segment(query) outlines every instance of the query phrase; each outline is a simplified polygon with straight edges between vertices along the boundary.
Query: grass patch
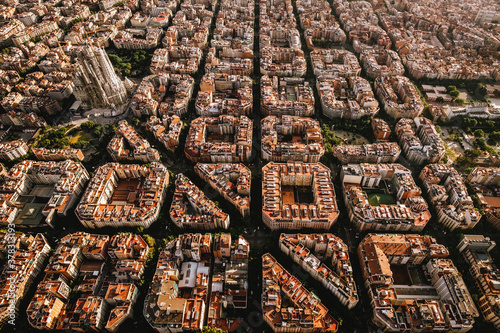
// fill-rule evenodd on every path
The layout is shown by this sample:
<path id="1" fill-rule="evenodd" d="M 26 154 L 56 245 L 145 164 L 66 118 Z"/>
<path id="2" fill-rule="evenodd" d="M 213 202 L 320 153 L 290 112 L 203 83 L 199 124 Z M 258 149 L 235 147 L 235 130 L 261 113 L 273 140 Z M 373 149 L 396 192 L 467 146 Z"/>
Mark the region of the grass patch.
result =
<path id="1" fill-rule="evenodd" d="M 394 201 L 391 195 L 387 194 L 368 194 L 368 200 L 371 206 L 379 206 L 382 204 L 389 205 L 394 204 Z"/>
<path id="2" fill-rule="evenodd" d="M 79 141 L 83 140 L 84 141 L 90 141 L 94 139 L 94 136 L 90 133 L 86 131 L 82 130 L 80 130 L 75 133 L 74 133 L 70 139 L 70 144 L 75 144 Z"/>

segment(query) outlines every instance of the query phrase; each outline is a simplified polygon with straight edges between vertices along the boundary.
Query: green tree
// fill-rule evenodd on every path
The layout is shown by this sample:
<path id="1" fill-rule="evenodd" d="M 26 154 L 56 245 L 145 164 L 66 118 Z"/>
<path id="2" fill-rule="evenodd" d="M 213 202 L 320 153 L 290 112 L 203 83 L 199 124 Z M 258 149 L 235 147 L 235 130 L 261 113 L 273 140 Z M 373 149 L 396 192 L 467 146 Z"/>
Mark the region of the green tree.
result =
<path id="1" fill-rule="evenodd" d="M 487 89 L 483 83 L 478 83 L 476 87 L 476 91 L 482 96 L 483 96 L 483 97 L 487 95 Z"/>
<path id="2" fill-rule="evenodd" d="M 99 124 L 93 128 L 92 132 L 93 136 L 97 137 L 98 139 L 101 136 L 102 132 L 102 126 Z"/>
<path id="3" fill-rule="evenodd" d="M 494 141 L 496 142 L 500 142 L 500 131 L 495 131 L 493 132 L 489 135 L 489 139 Z"/>
<path id="4" fill-rule="evenodd" d="M 162 239 L 160 245 L 161 249 L 165 248 L 167 244 L 171 241 L 175 239 L 176 238 L 172 235 L 170 235 L 167 237 Z"/>
<path id="5" fill-rule="evenodd" d="M 485 135 L 484 131 L 482 129 L 478 129 L 474 131 L 474 136 L 477 138 L 483 138 Z"/>
<path id="6" fill-rule="evenodd" d="M 148 244 L 150 248 L 154 248 L 156 243 L 155 239 L 151 236 L 147 234 L 143 234 L 145 235 L 142 235 L 142 237 Z"/>
<path id="7" fill-rule="evenodd" d="M 460 98 L 457 98 L 453 101 L 456 103 L 460 105 L 463 105 L 465 102 L 465 100 Z"/>
<path id="8" fill-rule="evenodd" d="M 482 154 L 480 150 L 466 150 L 465 152 L 465 156 L 473 158 L 477 158 L 478 157 L 482 155 L 480 154 Z"/>
<path id="9" fill-rule="evenodd" d="M 470 127 L 474 127 L 478 125 L 478 123 L 477 119 L 471 118 L 464 118 L 464 125 Z"/>
<path id="10" fill-rule="evenodd" d="M 458 89 L 457 88 L 457 87 L 453 85 L 449 85 L 447 88 L 447 91 L 450 92 Z"/>
<path id="11" fill-rule="evenodd" d="M 455 98 L 459 96 L 460 94 L 461 93 L 457 90 L 453 90 L 449 92 L 449 95 Z"/>
<path id="12" fill-rule="evenodd" d="M 496 124 L 494 120 L 486 120 L 485 119 L 484 124 L 489 130 L 492 130 L 496 129 Z"/>
<path id="13" fill-rule="evenodd" d="M 325 154 L 330 155 L 328 154 L 332 154 L 333 150 L 333 148 L 330 142 L 326 142 L 324 145 L 325 150 Z"/>
<path id="14" fill-rule="evenodd" d="M 93 129 L 96 125 L 97 124 L 92 121 L 88 121 L 83 123 L 80 125 L 81 128 L 85 130 L 89 130 Z"/>
<path id="15" fill-rule="evenodd" d="M 486 151 L 491 154 L 496 154 L 496 151 L 484 141 L 485 140 L 481 138 L 476 140 L 475 139 L 475 143 L 481 150 Z"/>

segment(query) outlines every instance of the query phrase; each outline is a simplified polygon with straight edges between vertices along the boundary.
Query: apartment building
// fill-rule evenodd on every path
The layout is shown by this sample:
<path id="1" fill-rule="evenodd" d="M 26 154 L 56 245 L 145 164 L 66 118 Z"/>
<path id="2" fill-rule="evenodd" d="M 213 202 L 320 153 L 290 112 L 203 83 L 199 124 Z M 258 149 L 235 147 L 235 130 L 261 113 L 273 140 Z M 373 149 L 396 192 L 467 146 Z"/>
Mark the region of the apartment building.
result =
<path id="1" fill-rule="evenodd" d="M 293 8 L 291 0 L 278 0 L 274 1 L 270 0 L 261 0 L 259 3 L 260 10 L 259 17 L 261 27 L 276 27 L 280 26 L 286 28 L 296 28 L 296 21 L 295 16 L 293 12 Z"/>
<path id="2" fill-rule="evenodd" d="M 247 309 L 248 297 L 248 263 L 250 247 L 249 242 L 240 235 L 238 238 L 233 240 L 230 234 L 213 235 L 213 255 L 215 260 L 212 272 L 212 282 L 210 300 L 208 303 L 208 313 L 206 326 L 217 328 L 222 330 L 233 331 L 237 330 L 243 320 L 230 314 L 229 310 L 233 309 L 237 311 L 243 309 Z"/>
<path id="3" fill-rule="evenodd" d="M 379 143 L 356 145 L 337 145 L 333 147 L 333 156 L 339 160 L 341 164 L 360 163 L 394 163 L 399 157 L 401 150 L 397 143 L 391 142 L 381 142 Z"/>
<path id="4" fill-rule="evenodd" d="M 177 175 L 175 183 L 176 187 L 170 210 L 170 217 L 173 223 L 180 228 L 184 228 L 202 230 L 212 230 L 218 228 L 228 229 L 230 222 L 230 216 L 221 209 L 209 198 L 188 178 L 181 173 Z"/>
<path id="5" fill-rule="evenodd" d="M 356 284 L 353 277 L 352 268 L 349 257 L 347 245 L 338 237 L 332 234 L 281 234 L 279 242 L 280 248 L 284 253 L 291 257 L 299 265 L 333 294 L 338 298 L 341 303 L 349 309 L 355 307 L 359 300 Z M 324 264 L 317 256 L 325 260 Z"/>
<path id="6" fill-rule="evenodd" d="M 281 47 L 297 49 L 301 49 L 300 34 L 296 28 L 279 26 L 280 25 L 271 25 L 269 26 L 261 26 L 259 33 L 259 48 L 262 49 L 266 47 Z"/>
<path id="7" fill-rule="evenodd" d="M 457 249 L 464 257 L 470 267 L 469 271 L 475 281 L 479 291 L 479 307 L 483 316 L 486 321 L 491 323 L 498 329 L 500 329 L 500 312 L 498 306 L 500 295 L 498 288 L 496 287 L 500 282 L 499 272 L 494 259 L 490 252 L 496 246 L 496 242 L 482 235 L 464 235 L 457 247 Z"/>
<path id="8" fill-rule="evenodd" d="M 66 33 L 60 30 L 48 35 L 43 36 L 42 40 L 52 47 L 57 47 L 60 39 L 75 45 L 86 45 L 89 41 L 95 46 L 107 48 L 113 45 L 112 42 L 120 30 L 122 30 L 126 27 L 126 23 L 132 18 L 133 0 L 127 3 L 129 4 L 122 7 L 118 6 L 111 7 L 90 15 L 86 21 L 74 22 L 70 31 Z"/>
<path id="9" fill-rule="evenodd" d="M 350 30 L 348 34 L 349 39 L 353 46 L 354 52 L 360 53 L 364 51 L 369 51 L 383 49 L 390 49 L 392 43 L 385 30 L 377 25 L 362 23 L 360 24 L 355 24 L 354 29 Z"/>
<path id="10" fill-rule="evenodd" d="M 399 164 L 350 164 L 342 166 L 341 175 L 346 206 L 350 220 L 358 230 L 397 231 L 410 231 L 419 232 L 424 228 L 431 218 L 427 203 L 421 196 L 421 189 L 415 184 L 410 170 Z M 365 190 L 371 190 L 369 195 Z"/>
<path id="11" fill-rule="evenodd" d="M 167 48 L 171 46 L 177 46 L 181 45 L 195 47 L 204 50 L 207 46 L 210 26 L 214 15 L 213 11 L 206 8 L 208 4 L 183 2 L 172 20 L 172 24 L 168 28 L 162 41 L 163 46 Z"/>
<path id="12" fill-rule="evenodd" d="M 32 44 L 26 44 L 32 48 L 36 48 L 41 52 L 37 54 L 33 54 L 33 59 L 30 58 L 29 53 L 29 47 L 27 51 L 24 47 L 23 49 L 28 52 L 24 53 L 18 48 L 11 49 L 11 51 L 7 54 L 2 54 L 1 58 L 2 60 L 1 68 L 5 70 L 14 70 L 19 72 L 23 71 L 27 71 L 34 68 L 36 64 L 37 57 L 42 57 L 44 53 L 48 53 L 47 52 L 48 47 L 41 43 L 37 45 L 42 47 L 37 47 Z"/>
<path id="13" fill-rule="evenodd" d="M 499 13 L 493 10 L 487 9 L 480 9 L 477 14 L 475 21 L 479 24 L 490 23 L 495 20 L 498 21 L 500 20 L 500 16 Z"/>
<path id="14" fill-rule="evenodd" d="M 16 140 L 9 142 L 4 142 L 0 143 L 0 159 L 6 161 L 12 161 L 27 155 L 29 151 L 29 147 L 24 141 L 20 140 Z"/>
<path id="15" fill-rule="evenodd" d="M 251 180 L 252 178 L 250 169 L 241 163 L 219 163 L 215 164 L 205 163 L 197 163 L 195 167 L 195 171 L 198 176 L 206 182 L 237 209 L 242 216 L 246 217 L 250 216 L 250 202 Z"/>
<path id="16" fill-rule="evenodd" d="M 390 49 L 392 43 L 386 32 L 378 26 L 378 20 L 371 3 L 351 3 L 347 1 L 339 0 L 333 2 L 335 12 L 338 16 L 344 30 L 348 36 L 355 52 L 359 53 L 363 51 L 371 50 Z"/>
<path id="17" fill-rule="evenodd" d="M 366 51 L 389 49 L 391 48 L 392 44 L 391 40 L 384 29 L 379 26 L 376 20 L 374 25 L 370 19 L 375 15 L 373 11 L 369 14 L 366 6 L 362 9 L 367 16 L 362 15 L 358 16 L 356 12 L 347 10 L 340 14 L 339 19 L 356 53 L 360 53 Z M 357 6 L 356 10 L 359 9 L 363 6 L 358 6 L 354 3 L 353 7 Z M 340 8 L 336 8 L 337 13 Z"/>
<path id="18" fill-rule="evenodd" d="M 45 73 L 56 71 L 69 71 L 71 67 L 70 62 L 66 55 L 66 52 L 71 53 L 69 51 L 76 51 L 74 50 L 69 50 L 66 47 L 66 50 L 62 49 L 52 49 L 38 65 L 39 69 Z M 52 46 L 57 45 L 58 38 L 60 38 L 59 34 L 52 33 L 48 35 L 47 34 L 47 38 L 54 38 L 53 44 L 50 39 L 46 42 Z M 64 34 L 61 29 L 61 35 Z M 100 46 L 102 45 L 96 44 Z"/>
<path id="19" fill-rule="evenodd" d="M 319 122 L 310 118 L 283 115 L 282 117 L 269 116 L 261 120 L 261 153 L 262 159 L 275 162 L 300 161 L 310 163 L 318 163 L 324 153 L 323 139 Z"/>
<path id="20" fill-rule="evenodd" d="M 114 161 L 131 161 L 138 160 L 146 163 L 154 161 L 156 162 L 160 161 L 160 156 L 158 150 L 152 148 L 149 142 L 138 134 L 132 126 L 128 125 L 127 120 L 120 120 L 116 129 L 115 135 L 107 145 L 107 150 Z M 128 145 L 131 149 L 127 149 Z"/>
<path id="21" fill-rule="evenodd" d="M 106 329 L 111 332 L 116 332 L 126 319 L 131 318 L 132 308 L 138 297 L 138 288 L 135 283 L 139 282 L 144 271 L 144 267 L 149 247 L 141 236 L 125 233 L 113 236 L 90 234 L 82 232 L 77 232 L 63 237 L 51 258 L 45 271 L 45 275 L 27 309 L 28 322 L 34 328 L 42 330 L 102 331 Z M 69 297 L 77 292 L 78 298 Z M 125 265 L 128 269 L 126 273 L 122 269 Z M 136 267 L 132 267 L 131 262 L 136 263 Z"/>
<path id="22" fill-rule="evenodd" d="M 369 77 L 374 79 L 380 76 L 400 76 L 404 75 L 405 69 L 398 54 L 394 51 L 389 49 L 377 49 L 375 50 L 366 50 L 361 52 L 360 56 L 360 60 L 366 73 Z"/>
<path id="23" fill-rule="evenodd" d="M 19 47 L 23 44 L 31 39 L 38 37 L 44 34 L 52 32 L 59 29 L 57 22 L 52 20 L 46 20 L 39 23 L 36 23 L 21 30 L 22 31 L 12 36 L 12 42 L 15 46 Z"/>
<path id="24" fill-rule="evenodd" d="M 61 318 L 67 305 L 67 301 L 71 290 L 69 286 L 69 281 L 77 277 L 79 268 L 81 267 L 83 260 L 83 256 L 81 252 L 81 248 L 75 244 L 60 244 L 50 259 L 49 263 L 45 271 L 45 277 L 39 285 L 35 294 L 28 306 L 27 311 L 28 323 L 33 327 L 38 329 L 49 330 L 57 329 Z M 58 274 L 62 277 L 58 280 L 52 278 L 52 274 Z"/>
<path id="25" fill-rule="evenodd" d="M 3 23 L 0 27 L 0 45 L 5 46 L 9 45 L 11 43 L 12 37 L 25 30 L 25 26 L 20 20 L 16 19 L 11 19 Z"/>
<path id="26" fill-rule="evenodd" d="M 168 26 L 169 22 L 172 17 L 172 12 L 169 8 L 165 8 L 163 11 L 156 16 L 145 15 L 145 13 L 141 12 L 136 12 L 130 20 L 132 27 L 137 28 L 143 28 L 150 27 L 163 28 Z"/>
<path id="27" fill-rule="evenodd" d="M 226 0 L 221 2 L 219 12 L 213 32 L 213 37 L 210 43 L 212 48 L 219 49 L 226 47 L 235 50 L 245 51 L 253 54 L 254 40 L 254 30 L 255 4 L 253 0 Z"/>
<path id="28" fill-rule="evenodd" d="M 226 0 L 221 2 L 219 13 L 216 19 L 216 23 L 205 64 L 205 73 L 232 75 L 237 75 L 241 77 L 248 76 L 253 73 L 253 62 L 254 56 L 253 52 L 254 42 L 255 2 L 252 0 Z M 242 114 L 243 109 L 247 112 L 251 111 L 251 106 L 248 102 L 244 101 L 243 108 L 238 112 Z M 246 98 L 247 92 L 237 99 Z M 222 85 L 227 85 L 222 81 Z"/>
<path id="29" fill-rule="evenodd" d="M 62 109 L 59 103 L 55 100 L 49 97 L 38 97 L 24 96 L 21 100 L 16 110 L 28 113 L 34 112 L 38 114 L 44 114 L 49 116 L 53 116 L 60 113 Z"/>
<path id="30" fill-rule="evenodd" d="M 2 90 L 7 90 L 12 89 L 12 85 L 19 82 L 21 77 L 17 71 L 13 70 L 4 70 L 0 69 L 0 82 Z"/>
<path id="31" fill-rule="evenodd" d="M 386 77 L 382 76 L 375 79 L 375 90 L 387 114 L 396 119 L 403 118 L 416 118 L 423 112 L 424 106 L 416 89 L 408 78 L 401 76 L 394 76 Z"/>
<path id="32" fill-rule="evenodd" d="M 59 321 L 63 315 L 71 290 L 69 281 L 77 277 L 81 266 L 84 260 L 82 252 L 82 247 L 72 240 L 79 237 L 86 243 L 90 237 L 87 238 L 79 234 L 73 234 L 65 237 L 56 249 L 50 259 L 49 263 L 45 269 L 45 277 L 39 285 L 36 292 L 27 309 L 28 322 L 33 328 L 49 330 L 57 329 Z M 95 241 L 95 245 L 99 244 L 101 248 L 110 236 L 104 236 L 101 244 Z M 56 276 L 61 276 L 58 280 Z"/>
<path id="33" fill-rule="evenodd" d="M 0 123 L 7 126 L 11 126 L 25 128 L 41 128 L 46 126 L 47 124 L 43 118 L 39 116 L 34 113 L 27 113 L 11 111 L 0 115 Z"/>
<path id="34" fill-rule="evenodd" d="M 324 49 L 320 50 L 315 50 L 310 53 L 310 56 L 314 73 L 317 76 L 337 76 L 344 77 L 359 76 L 361 72 L 361 67 L 355 55 L 349 51 L 341 49 Z"/>
<path id="35" fill-rule="evenodd" d="M 252 113 L 253 104 L 252 80 L 249 76 L 231 75 L 224 73 L 208 73 L 202 77 L 200 84 L 200 90 L 196 98 L 195 107 L 197 114 L 204 117 L 224 115 L 239 116 L 248 116 Z"/>
<path id="36" fill-rule="evenodd" d="M 472 329 L 474 322 L 474 318 L 479 316 L 471 296 L 459 272 L 450 259 L 446 259 L 450 252 L 442 245 L 438 244 L 433 237 L 413 234 L 368 234 L 361 242 L 358 248 L 358 254 L 365 284 L 373 311 L 373 322 L 382 330 L 389 332 L 419 331 L 423 329 L 431 331 L 447 331 L 466 332 Z M 425 277 L 418 288 L 412 288 L 410 279 L 398 273 L 401 268 L 411 271 L 421 270 L 425 272 Z"/>
<path id="37" fill-rule="evenodd" d="M 307 70 L 307 66 L 303 51 L 301 49 L 273 47 L 265 47 L 260 50 L 261 54 L 260 65 L 260 71 L 262 75 L 291 77 L 296 76 L 301 77 L 305 75 Z"/>
<path id="38" fill-rule="evenodd" d="M 116 0 L 101 0 L 99 4 L 100 9 L 105 10 L 111 7 L 112 7 L 120 1 Z"/>
<path id="39" fill-rule="evenodd" d="M 451 230 L 460 229 L 472 229 L 480 220 L 482 216 L 474 206 L 472 199 L 469 195 L 464 182 L 460 174 L 451 166 L 444 164 L 430 164 L 423 168 L 419 177 L 422 181 L 426 189 L 432 203 L 437 211 L 438 217 L 438 222 Z"/>
<path id="40" fill-rule="evenodd" d="M 224 73 L 232 75 L 250 76 L 253 72 L 253 50 L 248 48 L 236 49 L 226 46 L 220 46 L 213 44 L 214 46 L 209 49 L 205 64 L 205 73 Z"/>
<path id="41" fill-rule="evenodd" d="M 437 3 L 430 1 L 424 1 L 418 9 L 414 11 L 414 15 L 407 15 L 398 4 L 389 4 L 386 9 L 377 11 L 381 26 L 386 30 L 410 75 L 416 79 L 425 78 L 432 79 L 473 80 L 495 78 L 498 74 L 492 61 L 495 57 L 491 51 L 497 49 L 498 39 L 489 37 L 487 22 L 492 16 L 481 14 L 493 10 L 490 4 L 484 1 L 478 1 L 457 6 L 454 12 L 449 11 L 450 1 Z M 470 23 L 464 25 L 457 23 L 457 12 L 460 18 Z M 437 18 L 436 13 L 443 13 Z M 439 28 L 447 25 L 448 29 Z M 478 13 L 478 8 L 482 9 Z"/>
<path id="42" fill-rule="evenodd" d="M 322 47 L 328 47 L 333 45 L 344 44 L 346 40 L 346 34 L 340 27 L 335 15 L 331 14 L 332 10 L 329 2 L 319 1 L 298 0 L 296 4 L 300 25 L 304 32 L 304 36 L 307 46 L 311 49 Z"/>
<path id="43" fill-rule="evenodd" d="M 15 16 L 19 17 L 23 14 L 16 15 L 16 8 L 3 5 L 2 6 L 0 9 L 0 16 L 4 22 L 5 21 L 6 21 L 14 18 Z"/>
<path id="44" fill-rule="evenodd" d="M 228 315 L 227 310 L 233 308 L 246 308 L 247 287 L 248 279 L 248 256 L 250 248 L 248 242 L 241 236 L 233 241 L 230 234 L 212 235 L 195 233 L 197 234 L 183 234 L 168 243 L 160 254 L 154 277 L 145 300 L 143 314 L 148 322 L 154 330 L 161 333 L 182 332 L 186 330 L 200 330 L 205 326 L 213 327 L 217 329 L 234 331 L 242 320 Z"/>
<path id="45" fill-rule="evenodd" d="M 330 118 L 337 118 L 358 119 L 364 116 L 373 116 L 377 114 L 379 110 L 379 104 L 373 93 L 370 83 L 362 77 L 356 76 L 350 76 L 346 78 L 341 76 L 321 75 L 316 78 L 316 85 L 324 115 Z"/>
<path id="46" fill-rule="evenodd" d="M 182 45 L 178 46 L 171 46 L 167 48 L 157 48 L 154 53 L 151 62 L 150 69 L 151 73 L 156 74 L 164 73 L 171 74 L 182 74 L 193 75 L 198 69 L 202 55 L 202 50 L 193 46 L 185 46 Z"/>
<path id="47" fill-rule="evenodd" d="M 137 164 L 128 164 L 108 163 L 96 169 L 93 177 L 75 210 L 78 219 L 85 227 L 94 229 L 109 226 L 115 227 L 132 226 L 140 226 L 147 228 L 158 218 L 166 193 L 166 189 L 169 183 L 169 172 L 163 164 L 156 162 L 151 162 L 149 166 L 141 166 Z"/>
<path id="48" fill-rule="evenodd" d="M 39 162 L 26 160 L 13 166 L 5 176 L 2 185 L 2 194 L 0 197 L 1 206 L 0 211 L 0 223 L 6 225 L 14 222 L 25 206 L 27 202 L 21 202 L 19 197 L 24 196 L 35 198 L 38 195 L 36 191 L 32 192 L 37 185 L 47 186 L 48 185 L 54 185 L 54 190 L 50 195 L 47 203 L 42 210 L 43 217 L 56 213 L 61 216 L 66 216 L 68 210 L 83 192 L 85 184 L 89 178 L 89 174 L 81 163 L 68 160 L 60 162 Z"/>
<path id="49" fill-rule="evenodd" d="M 265 46 L 282 47 L 285 49 L 300 49 L 301 47 L 300 37 L 297 29 L 296 20 L 293 12 L 293 8 L 291 2 L 286 0 L 271 1 L 267 0 L 263 0 L 259 2 L 260 9 L 259 18 L 260 24 L 259 39 L 261 51 Z"/>
<path id="50" fill-rule="evenodd" d="M 73 85 L 70 73 L 55 71 L 45 74 L 38 71 L 27 74 L 24 81 L 15 83 L 15 90 L 25 96 L 25 99 L 19 102 L 19 107 L 27 106 L 30 97 L 38 97 L 38 103 L 40 110 L 36 110 L 36 111 L 44 112 L 43 104 L 39 101 L 47 100 L 45 108 L 47 114 L 54 114 L 62 109 L 58 103 L 62 101 L 66 98 L 69 98 L 73 92 Z M 57 110 L 50 111 L 49 105 L 51 100 L 54 100 L 58 102 L 53 102 L 53 107 Z M 30 59 L 37 60 L 34 56 L 30 54 Z M 45 52 L 40 54 L 40 56 L 45 55 Z M 12 84 L 15 81 L 11 81 Z"/>
<path id="51" fill-rule="evenodd" d="M 0 326 L 4 325 L 16 318 L 21 301 L 33 284 L 37 276 L 42 272 L 44 263 L 48 256 L 51 248 L 48 242 L 42 234 L 37 234 L 34 236 L 21 233 L 9 234 L 1 232 L 0 235 L 0 255 L 2 259 L 7 259 L 0 275 L 0 289 L 1 293 L 0 300 Z"/>
<path id="52" fill-rule="evenodd" d="M 228 115 L 222 115 L 218 117 L 199 117 L 192 121 L 186 141 L 184 151 L 186 156 L 190 161 L 197 162 L 209 162 L 213 163 L 226 162 L 242 162 L 247 160 L 251 157 L 252 149 L 253 123 L 247 116 L 241 116 L 237 117 Z"/>
<path id="53" fill-rule="evenodd" d="M 475 167 L 468 176 L 466 180 L 467 184 L 470 186 L 477 196 L 488 222 L 492 224 L 496 229 L 500 229 L 500 167 Z"/>
<path id="54" fill-rule="evenodd" d="M 170 116 L 164 116 L 161 120 L 155 116 L 151 116 L 149 120 L 146 125 L 146 129 L 154 135 L 156 139 L 162 143 L 165 148 L 174 153 L 179 143 L 179 138 L 182 130 L 184 126 L 184 122 L 176 115 L 172 115 Z"/>
<path id="55" fill-rule="evenodd" d="M 146 260 L 149 252 L 149 247 L 147 242 L 139 235 L 128 233 L 120 233 L 111 237 L 108 245 L 107 250 L 108 255 L 112 261 L 117 262 L 121 260 L 126 260 L 133 259 L 137 260 L 141 262 Z M 95 253 L 96 252 L 93 248 L 91 252 Z M 101 258 L 96 259 L 105 259 L 105 255 Z"/>
<path id="56" fill-rule="evenodd" d="M 279 163 L 271 162 L 262 168 L 262 196 L 263 200 L 262 217 L 265 224 L 272 230 L 283 229 L 290 229 L 295 230 L 305 228 L 323 229 L 327 230 L 338 220 L 339 210 L 337 206 L 335 192 L 331 178 L 330 170 L 321 163 L 311 163 L 295 162 Z"/>
<path id="57" fill-rule="evenodd" d="M 260 80 L 261 88 L 261 109 L 263 114 L 277 116 L 288 115 L 304 117 L 312 116 L 315 110 L 314 108 L 315 102 L 313 90 L 309 83 L 302 78 L 293 78 L 289 77 L 281 78 L 277 76 L 271 76 L 263 75 Z"/>
<path id="58" fill-rule="evenodd" d="M 213 37 L 210 43 L 210 48 L 207 57 L 205 67 L 205 72 L 208 73 L 248 76 L 253 73 L 253 64 L 254 52 L 253 54 L 254 40 L 255 4 L 253 0 L 225 0 L 221 2 L 220 8 L 213 33 Z"/>
<path id="59" fill-rule="evenodd" d="M 107 303 L 117 305 L 110 310 L 110 314 L 105 324 L 105 329 L 111 332 L 117 332 L 122 324 L 128 319 L 133 319 L 133 314 L 132 305 L 135 303 L 139 294 L 138 289 L 135 284 L 125 283 L 111 283 L 109 286 L 104 298 Z"/>
<path id="60" fill-rule="evenodd" d="M 339 324 L 333 317 L 327 308 L 316 295 L 307 290 L 297 278 L 291 274 L 268 253 L 262 255 L 262 293 L 261 300 L 263 316 L 263 320 L 267 323 L 274 332 L 292 332 L 304 333 L 308 332 L 315 328 L 323 332 L 338 332 Z M 293 306 L 282 307 L 283 297 L 287 298 Z"/>
<path id="61" fill-rule="evenodd" d="M 179 116 L 188 112 L 188 104 L 191 99 L 194 87 L 194 80 L 191 76 L 183 74 L 168 74 L 162 73 L 155 75 L 149 75 L 143 79 L 137 88 L 130 102 L 130 108 L 136 117 L 147 116 L 156 116 L 162 117 L 173 114 Z"/>
<path id="62" fill-rule="evenodd" d="M 375 139 L 375 141 L 380 142 L 384 142 L 389 141 L 389 140 L 391 133 L 391 129 L 387 122 L 382 119 L 378 118 L 373 118 L 371 124 L 373 132 Z"/>
<path id="63" fill-rule="evenodd" d="M 108 306 L 105 300 L 101 297 L 95 297 L 91 296 L 87 298 L 82 298 L 78 299 L 75 305 L 74 314 L 69 320 L 69 329 L 76 330 L 82 327 L 89 327 L 94 330 L 98 331 L 103 329 L 106 323 L 106 318 L 105 314 L 108 310 Z"/>
<path id="64" fill-rule="evenodd" d="M 131 28 L 119 31 L 112 40 L 114 45 L 118 49 L 137 50 L 152 49 L 156 48 L 159 44 L 163 33 L 163 29 L 156 27 L 148 27 L 146 28 Z"/>
<path id="65" fill-rule="evenodd" d="M 412 119 L 408 119 L 404 118 L 399 120 L 395 127 L 395 133 L 402 148 L 407 158 L 412 162 L 418 164 L 437 163 L 443 158 L 446 153 L 444 142 L 431 120 L 423 117 L 419 117 Z"/>
<path id="66" fill-rule="evenodd" d="M 59 161 L 68 159 L 78 161 L 82 161 L 85 157 L 83 153 L 80 149 L 58 149 L 36 148 L 31 148 L 31 150 L 35 156 L 38 160 L 49 161 Z"/>

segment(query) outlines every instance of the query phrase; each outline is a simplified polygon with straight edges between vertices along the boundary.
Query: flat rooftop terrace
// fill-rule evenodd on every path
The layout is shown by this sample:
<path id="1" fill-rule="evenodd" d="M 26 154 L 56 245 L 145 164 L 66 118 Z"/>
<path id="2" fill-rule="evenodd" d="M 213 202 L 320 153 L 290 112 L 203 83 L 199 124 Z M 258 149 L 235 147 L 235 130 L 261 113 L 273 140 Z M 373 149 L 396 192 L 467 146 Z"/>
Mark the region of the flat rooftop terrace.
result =
<path id="1" fill-rule="evenodd" d="M 486 201 L 489 206 L 497 208 L 500 208 L 500 197 L 484 196 L 484 201 Z"/>

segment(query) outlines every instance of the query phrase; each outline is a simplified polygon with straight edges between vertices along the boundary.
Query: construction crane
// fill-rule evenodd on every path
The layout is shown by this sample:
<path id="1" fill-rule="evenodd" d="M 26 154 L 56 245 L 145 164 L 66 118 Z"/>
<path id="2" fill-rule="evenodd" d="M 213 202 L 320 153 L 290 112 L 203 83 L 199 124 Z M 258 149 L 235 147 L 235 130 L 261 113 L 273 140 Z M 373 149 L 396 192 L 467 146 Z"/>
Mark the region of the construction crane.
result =
<path id="1" fill-rule="evenodd" d="M 63 55 L 64 59 L 69 63 L 71 63 L 70 59 L 67 57 L 63 49 L 62 48 L 61 44 L 63 44 L 61 43 L 65 44 L 69 43 L 65 41 L 60 41 L 58 40 L 57 42 L 62 55 Z"/>

